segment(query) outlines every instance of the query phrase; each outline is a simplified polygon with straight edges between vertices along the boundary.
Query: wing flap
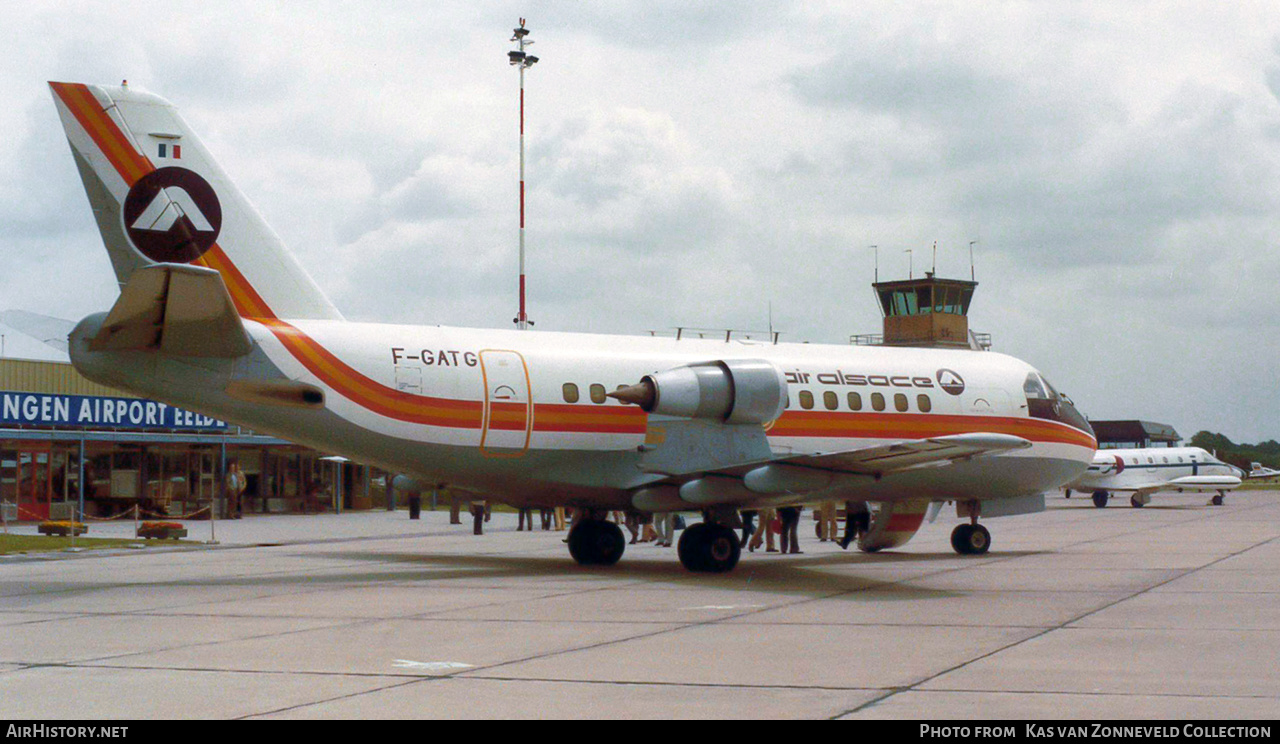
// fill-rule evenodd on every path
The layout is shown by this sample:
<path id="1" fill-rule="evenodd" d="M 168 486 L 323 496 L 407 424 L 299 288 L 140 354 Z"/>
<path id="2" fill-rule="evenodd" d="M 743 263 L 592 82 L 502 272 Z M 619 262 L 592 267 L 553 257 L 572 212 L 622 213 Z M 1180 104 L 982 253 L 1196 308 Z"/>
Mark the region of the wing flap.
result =
<path id="1" fill-rule="evenodd" d="M 89 347 L 94 351 L 149 350 L 176 356 L 231 358 L 242 356 L 251 350 L 252 344 L 219 272 L 207 268 L 176 264 L 156 264 L 134 271 Z"/>

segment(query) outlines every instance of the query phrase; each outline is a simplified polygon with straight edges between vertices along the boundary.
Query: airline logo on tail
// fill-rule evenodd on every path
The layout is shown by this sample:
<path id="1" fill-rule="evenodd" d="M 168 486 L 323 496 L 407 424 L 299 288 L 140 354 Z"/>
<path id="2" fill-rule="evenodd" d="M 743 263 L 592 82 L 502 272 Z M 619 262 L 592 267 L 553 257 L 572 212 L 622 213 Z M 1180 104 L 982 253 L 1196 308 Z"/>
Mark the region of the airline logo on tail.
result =
<path id="1" fill-rule="evenodd" d="M 221 205 L 213 189 L 207 181 L 193 171 L 178 167 L 165 167 L 150 172 L 141 178 L 131 187 L 123 207 L 123 219 L 129 239 L 142 254 L 156 262 L 187 263 L 197 259 L 214 246 L 220 230 L 222 219 Z"/>

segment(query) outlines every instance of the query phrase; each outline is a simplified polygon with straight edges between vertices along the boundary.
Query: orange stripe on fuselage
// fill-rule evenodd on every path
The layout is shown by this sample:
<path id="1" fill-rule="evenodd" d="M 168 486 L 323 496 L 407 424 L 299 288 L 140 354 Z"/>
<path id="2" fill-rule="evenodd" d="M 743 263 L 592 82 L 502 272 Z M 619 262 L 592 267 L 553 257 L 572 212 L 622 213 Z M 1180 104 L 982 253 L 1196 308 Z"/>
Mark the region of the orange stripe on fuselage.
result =
<path id="1" fill-rule="evenodd" d="M 1067 444 L 1096 449 L 1096 441 L 1084 432 L 1064 424 L 1041 419 L 994 416 L 974 416 L 939 414 L 811 412 L 787 410 L 768 431 L 771 437 L 895 439 L 917 439 L 981 431 L 1019 436 L 1034 442 Z"/>
<path id="2" fill-rule="evenodd" d="M 428 397 L 401 392 L 380 384 L 343 362 L 309 336 L 287 322 L 276 319 L 259 318 L 258 321 L 267 326 L 293 356 L 319 379 L 344 397 L 373 412 L 402 421 L 439 426 L 475 429 L 481 426 L 482 406 L 481 402 Z"/>

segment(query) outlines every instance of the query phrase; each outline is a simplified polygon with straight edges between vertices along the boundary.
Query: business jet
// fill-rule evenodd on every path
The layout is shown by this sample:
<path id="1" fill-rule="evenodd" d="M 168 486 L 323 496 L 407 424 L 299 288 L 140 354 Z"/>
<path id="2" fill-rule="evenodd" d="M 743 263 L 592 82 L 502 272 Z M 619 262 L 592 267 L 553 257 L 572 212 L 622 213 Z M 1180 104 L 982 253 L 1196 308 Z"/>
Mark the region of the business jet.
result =
<path id="1" fill-rule="evenodd" d="M 1250 466 L 1250 470 L 1247 476 L 1250 479 L 1261 479 L 1272 478 L 1280 475 L 1280 470 L 1264 467 L 1260 462 L 1251 462 Z"/>
<path id="2" fill-rule="evenodd" d="M 1085 473 L 1066 486 L 1066 496 L 1070 496 L 1072 490 L 1091 492 L 1094 506 L 1104 508 L 1114 492 L 1129 493 L 1131 505 L 1138 509 L 1149 503 L 1152 494 L 1163 491 L 1190 492 L 1215 492 L 1210 503 L 1222 506 L 1227 491 L 1240 487 L 1244 471 L 1220 460 L 1202 448 L 1195 447 L 1099 450 Z"/>
<path id="3" fill-rule="evenodd" d="M 570 505 L 579 516 L 568 537 L 569 552 L 579 564 L 612 565 L 626 546 L 618 526 L 604 520 L 607 510 L 646 512 L 701 510 L 704 520 L 684 530 L 677 553 L 686 568 L 700 572 L 731 571 L 741 552 L 734 530 L 741 509 L 841 500 L 867 508 L 873 517 L 858 546 L 867 552 L 900 546 L 915 534 L 932 502 L 953 502 L 962 522 L 951 535 L 958 553 L 985 554 L 992 538 L 978 518 L 1043 510 L 1043 495 L 1083 473 L 1097 445 L 1088 422 L 1030 364 L 992 352 L 799 344 L 726 336 L 715 340 L 358 323 L 346 321 L 231 181 L 168 100 L 128 87 L 54 83 L 51 92 L 122 292 L 111 309 L 82 319 L 68 337 L 71 362 L 88 379 L 189 408 L 402 474 L 418 490 L 445 484 L 518 506 Z"/>

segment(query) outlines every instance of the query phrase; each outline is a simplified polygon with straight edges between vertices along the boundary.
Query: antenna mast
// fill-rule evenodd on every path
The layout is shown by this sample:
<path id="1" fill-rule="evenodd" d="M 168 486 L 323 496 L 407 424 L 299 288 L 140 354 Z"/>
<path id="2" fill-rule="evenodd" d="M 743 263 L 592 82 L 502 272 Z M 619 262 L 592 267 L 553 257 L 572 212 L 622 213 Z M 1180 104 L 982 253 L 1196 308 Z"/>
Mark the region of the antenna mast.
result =
<path id="1" fill-rule="evenodd" d="M 517 43 L 517 49 L 508 53 L 509 63 L 519 69 L 520 96 L 519 133 L 519 207 L 520 211 L 519 224 L 519 306 L 518 313 L 514 321 L 521 331 L 534 324 L 529 321 L 526 312 L 525 234 L 525 172 L 524 117 L 524 71 L 538 61 L 538 57 L 526 54 L 525 47 L 535 43 L 527 37 L 530 32 L 525 28 L 526 20 L 520 17 L 518 27 L 513 30 L 512 41 Z"/>

